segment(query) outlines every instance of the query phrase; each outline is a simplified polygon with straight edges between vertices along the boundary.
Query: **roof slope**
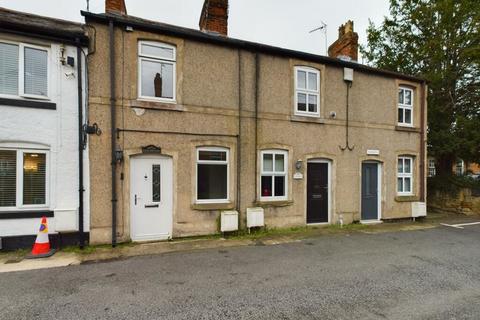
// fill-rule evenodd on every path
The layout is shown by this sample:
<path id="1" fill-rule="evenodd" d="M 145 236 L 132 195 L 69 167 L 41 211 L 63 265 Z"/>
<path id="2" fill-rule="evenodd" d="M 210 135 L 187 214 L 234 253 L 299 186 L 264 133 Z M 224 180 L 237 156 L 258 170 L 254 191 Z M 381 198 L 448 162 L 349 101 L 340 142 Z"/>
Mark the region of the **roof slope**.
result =
<path id="1" fill-rule="evenodd" d="M 128 15 L 106 14 L 97 14 L 81 10 L 81 14 L 86 18 L 86 22 L 90 21 L 99 21 L 105 23 L 112 20 L 117 24 L 134 27 L 142 30 L 170 35 L 188 39 L 230 47 L 248 50 L 255 52 L 288 57 L 340 67 L 348 67 L 366 73 L 407 80 L 418 82 L 424 82 L 425 80 L 421 78 L 387 70 L 375 68 L 354 62 L 350 62 L 321 55 L 314 54 L 258 43 L 232 38 L 188 28 L 173 25 L 144 19 L 137 17 Z"/>
<path id="2" fill-rule="evenodd" d="M 77 38 L 84 44 L 89 42 L 82 24 L 64 20 L 47 17 L 13 10 L 0 7 L 0 31 L 9 32 L 34 36 L 36 35 L 58 40 L 66 40 L 73 43 Z"/>

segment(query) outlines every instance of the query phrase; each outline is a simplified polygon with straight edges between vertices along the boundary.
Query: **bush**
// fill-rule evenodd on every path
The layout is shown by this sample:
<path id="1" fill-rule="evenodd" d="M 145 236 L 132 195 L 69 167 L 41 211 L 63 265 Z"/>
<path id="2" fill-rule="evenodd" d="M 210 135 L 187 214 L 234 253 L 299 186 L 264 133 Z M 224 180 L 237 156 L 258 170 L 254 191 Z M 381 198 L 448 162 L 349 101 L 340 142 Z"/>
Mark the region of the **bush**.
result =
<path id="1" fill-rule="evenodd" d="M 472 178 L 468 176 L 446 175 L 440 175 L 436 176 L 427 178 L 427 191 L 429 195 L 434 195 L 437 190 L 442 193 L 446 193 L 452 195 L 457 195 L 460 190 L 464 188 L 468 188 L 474 190 L 480 190 L 480 180 Z"/>

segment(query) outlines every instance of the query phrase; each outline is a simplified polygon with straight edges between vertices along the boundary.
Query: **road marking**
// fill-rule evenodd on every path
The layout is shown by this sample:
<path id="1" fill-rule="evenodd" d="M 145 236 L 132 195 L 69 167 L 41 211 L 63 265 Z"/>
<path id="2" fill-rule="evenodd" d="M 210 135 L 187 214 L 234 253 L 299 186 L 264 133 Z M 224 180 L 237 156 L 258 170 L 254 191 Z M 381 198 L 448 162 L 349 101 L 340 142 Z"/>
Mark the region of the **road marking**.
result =
<path id="1" fill-rule="evenodd" d="M 460 229 L 464 229 L 464 226 L 477 225 L 479 225 L 480 223 L 480 222 L 474 222 L 470 223 L 456 224 L 454 224 L 452 225 L 444 223 L 441 223 L 441 225 L 455 228 Z"/>

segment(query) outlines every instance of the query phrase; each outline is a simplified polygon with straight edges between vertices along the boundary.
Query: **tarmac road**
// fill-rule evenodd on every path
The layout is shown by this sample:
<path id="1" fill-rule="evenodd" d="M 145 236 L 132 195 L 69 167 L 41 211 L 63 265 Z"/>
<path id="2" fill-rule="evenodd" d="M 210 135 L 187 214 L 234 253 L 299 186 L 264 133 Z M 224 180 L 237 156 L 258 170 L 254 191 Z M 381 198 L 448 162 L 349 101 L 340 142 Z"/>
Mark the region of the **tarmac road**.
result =
<path id="1" fill-rule="evenodd" d="M 6 273 L 0 274 L 0 319 L 252 319 L 480 319 L 480 224 L 459 229 L 447 227 L 423 230 L 372 234 L 360 233 L 326 236 L 282 245 L 241 247 L 174 253 L 92 264 L 41 270 Z"/>

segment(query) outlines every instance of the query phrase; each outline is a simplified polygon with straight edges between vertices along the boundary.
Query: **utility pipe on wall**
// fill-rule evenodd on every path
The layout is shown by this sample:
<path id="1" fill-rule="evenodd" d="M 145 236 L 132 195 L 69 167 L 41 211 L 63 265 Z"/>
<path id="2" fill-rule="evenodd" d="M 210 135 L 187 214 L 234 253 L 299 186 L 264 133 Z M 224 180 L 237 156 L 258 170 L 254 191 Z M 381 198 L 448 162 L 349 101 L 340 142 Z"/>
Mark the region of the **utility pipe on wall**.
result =
<path id="1" fill-rule="evenodd" d="M 83 99 L 82 72 L 81 47 L 80 40 L 76 38 L 77 52 L 77 77 L 78 87 L 77 85 L 78 93 L 78 150 L 79 172 L 78 170 L 79 178 L 79 217 L 78 215 L 79 223 L 79 246 L 82 250 L 85 244 L 84 231 L 84 207 L 83 203 L 84 199 L 84 193 L 83 168 L 83 153 L 84 149 L 83 132 Z"/>
<path id="2" fill-rule="evenodd" d="M 114 36 L 114 23 L 111 18 L 109 21 L 109 40 L 110 62 L 110 105 L 111 147 L 111 188 L 112 220 L 112 247 L 115 247 L 117 242 L 116 235 L 116 222 L 117 218 L 116 205 L 117 201 L 116 182 L 116 159 L 115 155 L 116 147 L 116 120 L 115 99 L 116 95 L 115 88 L 115 59 Z"/>

